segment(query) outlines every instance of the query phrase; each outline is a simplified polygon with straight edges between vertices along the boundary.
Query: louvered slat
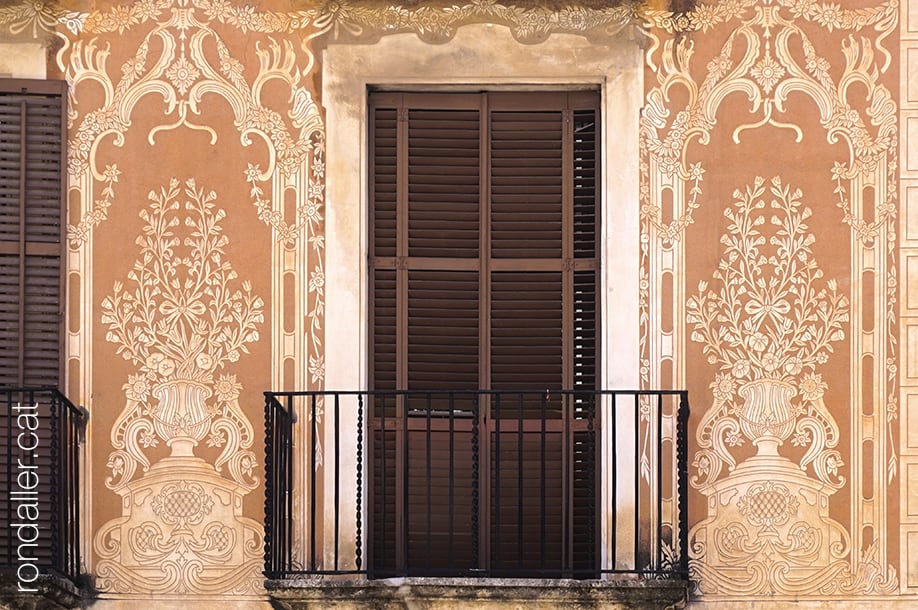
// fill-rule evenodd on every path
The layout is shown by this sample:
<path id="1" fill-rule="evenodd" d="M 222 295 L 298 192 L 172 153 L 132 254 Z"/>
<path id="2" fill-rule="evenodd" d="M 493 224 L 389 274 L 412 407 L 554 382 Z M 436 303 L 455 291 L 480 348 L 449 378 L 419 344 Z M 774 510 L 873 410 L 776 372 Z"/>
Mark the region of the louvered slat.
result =
<path id="1" fill-rule="evenodd" d="M 408 275 L 408 387 L 416 390 L 473 389 L 478 387 L 479 362 L 478 272 L 411 271 Z"/>
<path id="2" fill-rule="evenodd" d="M 475 110 L 410 110 L 408 121 L 408 256 L 463 258 L 477 258 L 479 249 L 479 200 L 480 134 L 479 113 Z"/>
<path id="3" fill-rule="evenodd" d="M 373 232 L 374 244 L 373 255 L 379 257 L 396 257 L 397 221 L 396 211 L 397 201 L 397 110 L 393 108 L 376 108 L 373 117 L 373 166 L 372 195 L 374 218 Z"/>
<path id="4" fill-rule="evenodd" d="M 573 295 L 573 379 L 574 388 L 594 389 L 597 387 L 596 370 L 597 339 L 596 333 L 597 327 L 597 314 L 596 271 L 591 271 L 574 272 Z"/>
<path id="5" fill-rule="evenodd" d="M 494 272 L 491 278 L 491 387 L 496 389 L 547 388 L 558 390 L 562 388 L 564 361 L 562 345 L 563 313 L 561 274 L 551 272 L 539 273 Z"/>
<path id="6" fill-rule="evenodd" d="M 373 381 L 375 389 L 388 390 L 396 390 L 396 344 L 397 330 L 396 307 L 396 274 L 394 270 L 377 269 L 374 273 L 373 298 L 373 314 L 374 318 L 373 333 Z"/>
<path id="7" fill-rule="evenodd" d="M 563 190 L 562 141 L 563 116 L 561 112 L 524 112 L 494 111 L 490 115 L 491 127 L 491 255 L 496 258 L 560 258 L 562 254 L 562 194 Z"/>
<path id="8" fill-rule="evenodd" d="M 573 144 L 573 207 L 574 257 L 579 258 L 593 258 L 597 256 L 596 243 L 598 204 L 597 173 L 597 120 L 598 112 L 594 110 L 574 111 Z"/>
<path id="9" fill-rule="evenodd" d="M 60 366 L 60 337 L 61 317 L 60 284 L 60 257 L 31 256 L 26 258 L 25 308 L 24 331 L 24 383 L 29 386 L 52 385 L 57 386 Z"/>

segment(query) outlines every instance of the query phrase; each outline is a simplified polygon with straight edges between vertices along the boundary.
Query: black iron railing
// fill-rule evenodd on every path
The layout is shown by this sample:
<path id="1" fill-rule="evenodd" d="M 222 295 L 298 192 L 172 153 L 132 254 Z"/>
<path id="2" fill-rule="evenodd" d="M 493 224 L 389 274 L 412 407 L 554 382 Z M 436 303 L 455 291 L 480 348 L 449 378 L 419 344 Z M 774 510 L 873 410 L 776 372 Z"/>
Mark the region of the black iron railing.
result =
<path id="1" fill-rule="evenodd" d="M 55 388 L 0 388 L 0 474 L 5 497 L 0 507 L 0 568 L 15 573 L 21 590 L 27 590 L 39 574 L 54 574 L 77 582 L 81 574 L 79 459 L 86 418 L 85 414 Z"/>
<path id="2" fill-rule="evenodd" d="M 687 442 L 688 397 L 685 391 L 479 391 L 362 391 L 266 392 L 266 470 L 265 573 L 270 580 L 329 574 L 360 574 L 373 578 L 395 576 L 548 577 L 596 578 L 617 573 L 684 578 L 687 574 Z"/>

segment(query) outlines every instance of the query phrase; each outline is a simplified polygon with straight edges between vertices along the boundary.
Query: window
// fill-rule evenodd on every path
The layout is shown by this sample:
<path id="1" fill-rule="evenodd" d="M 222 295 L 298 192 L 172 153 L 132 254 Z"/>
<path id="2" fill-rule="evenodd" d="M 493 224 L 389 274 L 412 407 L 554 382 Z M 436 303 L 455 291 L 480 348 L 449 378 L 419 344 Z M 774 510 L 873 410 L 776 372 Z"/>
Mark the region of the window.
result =
<path id="1" fill-rule="evenodd" d="M 0 80 L 0 389 L 60 385 L 62 364 L 62 210 L 64 175 L 64 103 L 65 85 L 62 81 Z M 8 490 L 16 488 L 21 463 L 35 469 L 39 534 L 34 546 L 23 545 L 10 524 L 19 521 L 16 510 L 23 500 L 14 501 L 9 495 L 0 503 L 0 548 L 7 550 L 0 564 L 16 568 L 18 556 L 34 556 L 42 570 L 51 565 L 53 540 L 51 481 L 63 473 L 51 463 L 54 457 L 68 454 L 59 446 L 52 448 L 53 430 L 49 404 L 57 399 L 45 392 L 0 391 L 0 425 L 4 428 L 0 445 L 0 478 Z M 39 417 L 35 436 L 19 440 L 18 415 Z M 41 449 L 33 451 L 23 448 L 34 441 Z M 73 497 L 65 492 L 60 494 L 61 501 Z M 14 408 L 26 405 L 34 407 L 20 411 Z M 57 417 L 63 417 L 59 401 Z"/>
<path id="2" fill-rule="evenodd" d="M 369 99 L 369 220 L 370 387 L 375 390 L 530 390 L 535 392 L 468 398 L 447 405 L 452 417 L 432 429 L 430 398 L 419 394 L 377 405 L 374 426 L 374 560 L 376 572 L 464 568 L 486 567 L 499 575 L 501 566 L 531 572 L 594 566 L 597 537 L 573 534 L 596 530 L 595 439 L 551 405 L 552 391 L 597 388 L 597 309 L 599 200 L 598 91 L 478 93 L 372 93 Z M 476 452 L 471 412 L 482 418 L 487 434 L 481 456 Z M 405 421 L 404 438 L 384 420 Z M 485 557 L 473 557 L 475 547 L 488 549 Z M 427 420 L 426 426 L 411 425 L 413 416 Z M 525 507 L 533 502 L 543 505 L 539 511 Z M 477 534 L 488 544 L 470 543 Z M 480 474 L 476 489 L 471 472 Z M 431 540 L 441 541 L 431 553 Z"/>
<path id="3" fill-rule="evenodd" d="M 61 379 L 63 243 L 62 213 L 64 186 L 64 102 L 65 84 L 61 81 L 0 80 L 0 386 L 59 386 Z"/>

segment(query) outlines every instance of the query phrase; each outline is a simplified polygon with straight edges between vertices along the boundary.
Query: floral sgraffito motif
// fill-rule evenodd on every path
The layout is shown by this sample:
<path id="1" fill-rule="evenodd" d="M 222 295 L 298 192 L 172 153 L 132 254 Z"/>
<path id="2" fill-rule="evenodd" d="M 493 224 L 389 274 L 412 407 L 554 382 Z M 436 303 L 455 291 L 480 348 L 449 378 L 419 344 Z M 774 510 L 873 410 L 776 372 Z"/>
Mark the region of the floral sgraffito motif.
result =
<path id="1" fill-rule="evenodd" d="M 849 304 L 832 279 L 825 281 L 812 252 L 813 237 L 806 222 L 812 213 L 802 202 L 802 193 L 785 185 L 776 176 L 767 188 L 772 197 L 767 204 L 765 180 L 757 178 L 752 186 L 734 192 L 735 204 L 723 212 L 729 223 L 728 232 L 721 239 L 724 249 L 711 289 L 706 281 L 699 282 L 698 292 L 687 300 L 687 321 L 692 327 L 691 340 L 701 343 L 708 362 L 720 369 L 710 386 L 715 404 L 704 414 L 697 433 L 699 449 L 693 465 L 699 471 L 693 482 L 699 486 L 716 480 L 724 464 L 732 470 L 737 462 L 730 449 L 743 444 L 744 436 L 762 450 L 767 438 L 779 444 L 794 434 L 792 443 L 809 449 L 799 465 L 805 469 L 811 462 L 818 479 L 836 488 L 844 484 L 837 471 L 842 459 L 834 448 L 839 441 L 837 425 L 822 400 L 827 387 L 816 367 L 827 362 L 834 343 L 843 339 Z M 790 406 L 790 398 L 799 393 L 801 403 Z M 788 406 L 784 413 L 774 406 L 777 402 Z M 763 403 L 763 411 L 753 411 L 755 403 Z"/>
<path id="2" fill-rule="evenodd" d="M 145 226 L 137 241 L 142 253 L 127 276 L 134 286 L 132 290 L 117 282 L 112 295 L 102 301 L 102 322 L 108 325 L 107 340 L 118 345 L 117 353 L 138 366 L 139 373 L 130 375 L 124 389 L 128 404 L 112 431 L 112 440 L 116 450 L 110 462 L 117 481 L 109 480 L 109 486 L 122 485 L 131 478 L 138 462 L 146 470 L 150 463 L 143 450 L 158 445 L 161 440 L 175 449 L 181 438 L 191 447 L 206 437 L 208 446 L 224 447 L 215 467 L 228 462 L 235 480 L 249 487 L 255 459 L 250 449 L 254 432 L 237 403 L 241 386 L 234 375 L 222 371 L 248 351 L 247 345 L 259 339 L 258 327 L 264 320 L 263 303 L 246 280 L 234 288 L 237 275 L 226 259 L 224 249 L 228 242 L 220 224 L 226 213 L 215 205 L 216 195 L 199 187 L 192 178 L 185 182 L 185 203 L 180 202 L 179 182 L 173 179 L 167 188 L 149 194 L 149 208 L 139 211 Z M 184 227 L 186 235 L 181 237 L 179 227 Z M 170 410 L 163 405 L 178 405 Z"/>

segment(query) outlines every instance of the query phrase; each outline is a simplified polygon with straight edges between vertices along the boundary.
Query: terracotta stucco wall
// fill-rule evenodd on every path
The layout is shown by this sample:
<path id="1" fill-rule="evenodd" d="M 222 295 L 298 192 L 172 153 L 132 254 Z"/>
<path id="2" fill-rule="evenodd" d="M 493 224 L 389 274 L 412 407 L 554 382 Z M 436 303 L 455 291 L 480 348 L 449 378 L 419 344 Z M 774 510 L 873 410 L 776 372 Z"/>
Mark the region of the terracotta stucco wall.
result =
<path id="1" fill-rule="evenodd" d="M 581 34 L 601 46 L 611 37 L 629 36 L 644 49 L 644 107 L 640 119 L 640 300 L 640 360 L 632 366 L 646 387 L 685 387 L 691 391 L 691 573 L 703 598 L 891 599 L 918 591 L 916 556 L 918 420 L 910 393 L 915 382 L 909 264 L 915 231 L 907 214 L 915 166 L 904 126 L 913 104 L 906 66 L 918 10 L 890 1 L 734 0 L 701 5 L 676 15 L 656 7 L 515 7 L 486 1 L 396 8 L 374 3 L 247 3 L 215 0 L 147 0 L 131 3 L 16 3 L 0 7 L 0 40 L 47 48 L 49 72 L 70 82 L 68 394 L 91 409 L 85 490 L 88 565 L 101 591 L 112 594 L 261 594 L 262 390 L 318 388 L 324 384 L 325 324 L 325 236 L 325 128 L 319 51 L 331 41 L 368 43 L 392 33 L 411 33 L 432 44 L 450 38 L 463 23 L 485 22 L 509 29 L 522 45 L 545 40 L 554 32 Z M 176 547 L 175 527 L 194 532 Z"/>

